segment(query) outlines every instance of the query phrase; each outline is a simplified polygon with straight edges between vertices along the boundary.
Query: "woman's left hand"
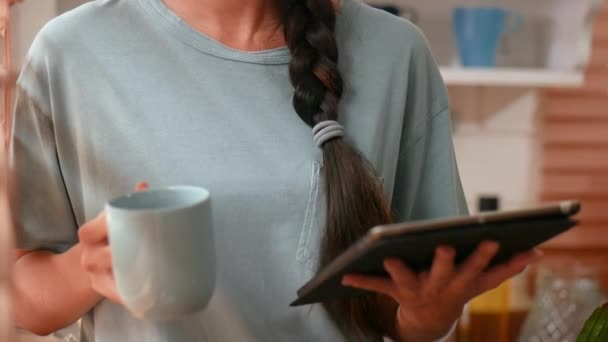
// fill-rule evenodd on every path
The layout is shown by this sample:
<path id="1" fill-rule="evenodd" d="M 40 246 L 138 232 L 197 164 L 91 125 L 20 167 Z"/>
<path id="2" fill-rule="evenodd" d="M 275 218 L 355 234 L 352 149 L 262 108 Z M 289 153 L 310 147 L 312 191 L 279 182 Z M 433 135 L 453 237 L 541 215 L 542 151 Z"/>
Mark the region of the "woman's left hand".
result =
<path id="1" fill-rule="evenodd" d="M 393 298 L 399 305 L 396 316 L 395 334 L 403 341 L 432 341 L 446 335 L 454 323 L 461 315 L 464 305 L 473 298 L 496 287 L 506 280 L 521 272 L 540 257 L 540 252 L 533 251 L 517 255 L 507 263 L 499 265 L 487 270 L 489 264 L 499 250 L 499 245 L 495 242 L 488 241 L 481 244 L 474 253 L 458 267 L 454 266 L 455 252 L 451 247 L 438 247 L 430 271 L 419 274 L 415 274 L 398 259 L 386 259 L 384 266 L 391 278 L 384 278 L 350 275 L 343 277 L 343 285 L 376 292 Z"/>

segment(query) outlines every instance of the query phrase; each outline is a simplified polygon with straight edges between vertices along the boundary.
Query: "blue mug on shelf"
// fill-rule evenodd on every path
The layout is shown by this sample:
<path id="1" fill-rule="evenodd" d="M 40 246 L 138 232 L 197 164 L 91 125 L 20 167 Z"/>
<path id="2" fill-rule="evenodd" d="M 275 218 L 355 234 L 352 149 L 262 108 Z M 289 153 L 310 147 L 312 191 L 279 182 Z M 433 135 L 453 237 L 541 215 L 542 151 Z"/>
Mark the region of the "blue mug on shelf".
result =
<path id="1" fill-rule="evenodd" d="M 466 67 L 494 67 L 496 64 L 496 56 L 499 44 L 502 37 L 505 33 L 516 31 L 520 29 L 523 23 L 523 17 L 518 14 L 494 7 L 456 7 L 453 12 L 453 26 L 462 65 Z"/>

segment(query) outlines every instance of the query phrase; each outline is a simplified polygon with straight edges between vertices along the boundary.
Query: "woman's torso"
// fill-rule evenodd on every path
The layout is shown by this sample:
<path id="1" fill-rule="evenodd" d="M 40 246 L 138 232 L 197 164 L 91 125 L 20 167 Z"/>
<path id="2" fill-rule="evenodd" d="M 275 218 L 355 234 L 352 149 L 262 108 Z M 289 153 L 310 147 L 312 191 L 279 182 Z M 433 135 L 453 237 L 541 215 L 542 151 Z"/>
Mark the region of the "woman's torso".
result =
<path id="1" fill-rule="evenodd" d="M 38 47 L 48 51 L 50 93 L 46 95 L 53 121 L 57 154 L 72 209 L 78 226 L 96 216 L 108 199 L 131 190 L 135 183 L 145 179 L 153 186 L 185 184 L 207 187 L 212 194 L 215 237 L 219 275 L 215 293 L 208 308 L 196 316 L 179 322 L 153 323 L 135 320 L 123 307 L 102 301 L 84 323 L 87 336 L 98 342 L 133 341 L 166 342 L 215 341 L 335 341 L 342 339 L 320 306 L 289 308 L 298 288 L 315 274 L 324 219 L 324 196 L 321 175 L 321 151 L 313 143 L 311 129 L 298 118 L 292 107 L 287 65 L 290 56 L 285 48 L 249 54 L 231 50 L 191 30 L 157 0 L 110 0 L 90 3 L 51 22 L 39 37 Z M 366 156 L 381 176 L 388 198 L 392 197 L 402 142 L 416 139 L 416 125 L 432 112 L 407 112 L 406 99 L 411 81 L 411 69 L 421 38 L 413 26 L 350 0 L 345 0 L 338 16 L 338 39 L 341 53 L 340 64 L 346 86 L 340 117 L 349 138 Z M 36 97 L 34 86 L 28 90 L 27 66 L 20 81 L 25 90 Z M 427 87 L 440 90 L 435 94 L 419 90 L 417 96 L 441 96 L 441 83 Z M 447 104 L 445 98 L 432 99 L 432 106 Z"/>

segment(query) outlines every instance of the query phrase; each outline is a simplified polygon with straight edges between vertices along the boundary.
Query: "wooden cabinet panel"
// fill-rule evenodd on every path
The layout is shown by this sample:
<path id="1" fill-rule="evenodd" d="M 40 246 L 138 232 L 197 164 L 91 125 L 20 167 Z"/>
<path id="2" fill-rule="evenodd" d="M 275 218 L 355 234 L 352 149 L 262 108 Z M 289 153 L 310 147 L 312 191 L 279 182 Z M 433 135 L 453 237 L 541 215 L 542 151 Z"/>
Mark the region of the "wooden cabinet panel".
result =
<path id="1" fill-rule="evenodd" d="M 604 43 L 608 44 L 608 14 L 603 12 L 595 19 L 593 40 L 595 47 L 599 44 L 604 44 Z"/>
<path id="2" fill-rule="evenodd" d="M 560 142 L 567 141 L 580 145 L 576 147 L 570 147 L 548 146 L 544 148 L 544 153 L 542 159 L 542 164 L 544 172 L 579 173 L 588 172 L 593 174 L 598 173 L 608 176 L 608 147 L 598 146 L 585 147 L 581 141 L 585 142 L 590 141 L 608 142 L 608 130 L 602 134 L 605 136 L 593 136 L 591 131 L 586 137 L 577 137 L 575 133 L 576 129 L 570 129 L 570 136 L 564 136 L 567 134 L 559 131 L 568 129 L 560 127 L 558 131 L 557 128 L 553 134 L 560 136 L 550 141 L 556 141 Z M 593 184 L 605 186 L 604 182 Z M 598 180 L 601 175 L 597 176 L 593 180 Z M 571 126 L 576 126 L 580 124 L 574 124 Z M 549 123 L 549 127 L 554 126 Z M 580 131 L 579 134 L 584 134 Z"/>
<path id="3" fill-rule="evenodd" d="M 594 47 L 589 65 L 589 67 L 595 67 L 608 68 L 608 43 L 603 41 L 599 41 Z"/>
<path id="4" fill-rule="evenodd" d="M 603 95 L 608 95 L 608 68 L 591 68 L 586 71 L 584 90 L 602 93 Z"/>
<path id="5" fill-rule="evenodd" d="M 595 173 L 591 174 L 585 173 L 559 173 L 545 172 L 542 185 L 543 193 L 543 198 L 571 198 L 584 196 L 587 197 L 606 197 L 608 200 L 608 173 Z M 608 213 L 608 208 L 605 209 Z"/>
<path id="6" fill-rule="evenodd" d="M 548 120 L 572 121 L 582 119 L 599 120 L 608 122 L 608 96 L 604 93 L 599 93 L 587 92 L 583 90 L 578 92 L 558 91 L 548 92 L 545 99 L 546 103 L 542 112 L 543 119 Z M 606 79 L 608 82 L 608 68 L 606 71 Z M 605 83 L 606 89 L 608 92 L 608 83 Z"/>
<path id="7" fill-rule="evenodd" d="M 587 146 L 594 147 L 603 146 L 608 147 L 608 122 L 587 122 L 582 120 L 575 122 L 545 122 L 542 128 L 542 139 L 545 144 L 551 144 L 575 146 Z"/>
<path id="8" fill-rule="evenodd" d="M 546 259 L 566 263 L 587 263 L 601 268 L 604 287 L 608 291 L 608 1 L 604 1 L 604 5 L 595 23 L 593 42 L 592 61 L 586 72 L 585 85 L 578 89 L 545 91 L 541 103 L 539 121 L 541 136 L 541 183 L 539 196 L 541 200 L 550 202 L 566 199 L 580 199 L 582 203 L 582 211 L 577 217 L 581 224 L 576 228 L 553 239 L 543 246 L 546 253 Z"/>
<path id="9" fill-rule="evenodd" d="M 605 251 L 608 245 L 608 233 L 605 232 L 608 230 L 608 225 L 606 226 L 581 226 L 560 235 L 551 240 L 544 245 L 544 249 L 574 250 L 598 251 Z"/>

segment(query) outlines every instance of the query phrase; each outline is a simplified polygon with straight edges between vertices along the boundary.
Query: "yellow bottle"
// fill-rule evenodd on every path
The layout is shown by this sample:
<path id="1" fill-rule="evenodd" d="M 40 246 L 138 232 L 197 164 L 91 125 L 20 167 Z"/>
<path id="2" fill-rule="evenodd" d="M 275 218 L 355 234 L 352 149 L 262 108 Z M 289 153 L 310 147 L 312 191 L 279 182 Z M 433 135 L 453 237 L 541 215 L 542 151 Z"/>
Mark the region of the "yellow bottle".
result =
<path id="1" fill-rule="evenodd" d="M 509 342 L 509 319 L 511 299 L 511 281 L 507 281 L 498 287 L 475 298 L 468 304 L 468 318 L 467 337 L 469 342 Z M 500 206 L 500 202 L 498 196 L 483 196 L 479 198 L 478 208 L 480 212 L 494 211 L 498 210 Z"/>
<path id="2" fill-rule="evenodd" d="M 475 298 L 470 302 L 468 310 L 469 316 L 468 337 L 470 342 L 485 342 L 489 341 L 504 342 L 509 342 L 509 328 L 511 281 L 507 281 L 495 289 L 481 295 Z"/>

